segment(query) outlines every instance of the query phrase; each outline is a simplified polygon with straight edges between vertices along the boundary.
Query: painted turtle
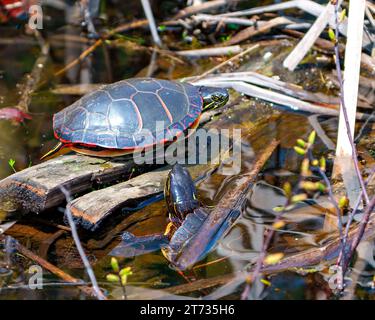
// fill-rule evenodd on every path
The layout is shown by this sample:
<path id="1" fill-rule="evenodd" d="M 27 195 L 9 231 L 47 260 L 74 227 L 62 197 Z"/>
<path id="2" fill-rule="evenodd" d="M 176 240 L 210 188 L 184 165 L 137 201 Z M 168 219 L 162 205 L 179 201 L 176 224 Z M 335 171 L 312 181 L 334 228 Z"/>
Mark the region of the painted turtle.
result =
<path id="1" fill-rule="evenodd" d="M 63 148 L 69 148 L 79 153 L 102 157 L 113 157 L 131 153 L 137 150 L 172 142 L 188 129 L 193 129 L 198 126 L 200 116 L 203 110 L 224 105 L 228 100 L 229 96 L 226 89 L 197 86 L 186 83 L 150 78 L 133 78 L 106 85 L 93 92 L 86 95 L 68 107 L 55 114 L 53 118 L 54 135 L 60 142 L 46 154 L 41 159 L 51 156 Z"/>
<path id="2" fill-rule="evenodd" d="M 161 249 L 164 255 L 170 262 L 174 263 L 177 257 L 187 242 L 196 234 L 208 215 L 205 209 L 201 207 L 197 199 L 194 183 L 188 171 L 177 163 L 173 167 L 168 176 L 164 190 L 165 202 L 166 200 L 169 216 L 169 221 L 164 234 L 155 234 L 148 236 L 136 236 L 128 232 L 124 232 L 122 236 L 122 242 L 109 253 L 113 256 L 131 257 Z"/>

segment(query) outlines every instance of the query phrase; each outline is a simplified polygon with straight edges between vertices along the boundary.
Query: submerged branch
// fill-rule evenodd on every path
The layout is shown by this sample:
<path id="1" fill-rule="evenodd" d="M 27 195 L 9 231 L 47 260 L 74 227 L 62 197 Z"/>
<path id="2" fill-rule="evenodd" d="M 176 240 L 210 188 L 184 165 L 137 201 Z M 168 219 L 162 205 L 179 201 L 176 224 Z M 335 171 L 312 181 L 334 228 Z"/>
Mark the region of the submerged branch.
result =
<path id="1" fill-rule="evenodd" d="M 91 281 L 95 295 L 99 300 L 106 300 L 106 298 L 99 287 L 94 273 L 85 253 L 79 238 L 75 224 L 70 210 L 68 205 L 67 206 L 65 212 L 67 218 L 71 229 L 71 233 L 78 251 L 87 273 Z M 64 187 L 60 187 L 61 192 L 65 195 L 68 204 L 71 202 L 70 194 Z"/>
<path id="2" fill-rule="evenodd" d="M 31 73 L 26 75 L 26 80 L 22 88 L 22 93 L 19 101 L 16 107 L 26 113 L 29 112 L 29 106 L 31 101 L 32 95 L 37 88 L 40 81 L 42 72 L 47 62 L 50 47 L 48 43 L 44 40 L 39 32 L 35 29 L 34 34 L 39 44 L 40 44 L 41 52 L 39 56 L 35 62 Z"/>

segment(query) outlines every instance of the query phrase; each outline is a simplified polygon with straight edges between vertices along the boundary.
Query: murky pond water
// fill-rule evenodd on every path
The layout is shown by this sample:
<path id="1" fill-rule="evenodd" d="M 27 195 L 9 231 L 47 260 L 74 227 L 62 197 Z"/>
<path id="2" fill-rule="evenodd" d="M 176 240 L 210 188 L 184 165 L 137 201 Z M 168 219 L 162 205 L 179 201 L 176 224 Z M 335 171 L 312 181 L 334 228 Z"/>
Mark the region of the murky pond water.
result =
<path id="1" fill-rule="evenodd" d="M 274 138 L 281 143 L 265 166 L 247 197 L 239 219 L 218 242 L 213 251 L 190 271 L 184 274 L 173 269 L 160 251 L 149 253 L 132 258 L 119 259 L 121 265 L 131 267 L 134 274 L 129 277 L 127 289 L 129 299 L 172 297 L 165 289 L 180 286 L 171 293 L 192 297 L 206 296 L 212 298 L 238 299 L 244 287 L 243 283 L 226 286 L 218 279 L 247 269 L 255 263 L 263 244 L 264 234 L 270 229 L 275 218 L 274 208 L 285 203 L 285 196 L 281 186 L 287 181 L 292 183 L 298 180 L 301 158 L 292 150 L 297 138 L 306 138 L 312 129 L 308 116 L 231 91 L 231 102 L 235 101 L 234 108 L 216 116 L 213 125 L 217 128 L 242 128 L 241 169 L 251 168 L 255 155 L 260 153 Z M 129 77 L 148 76 L 173 79 L 198 75 L 226 58 L 211 58 L 188 60 L 161 52 L 154 55 L 148 46 L 150 41 L 147 31 L 132 31 L 99 47 L 81 63 L 71 68 L 61 76 L 55 76 L 57 72 L 90 46 L 91 42 L 80 36 L 81 28 L 73 25 L 66 26 L 63 17 L 52 8 L 45 12 L 50 18 L 48 36 L 51 45 L 50 58 L 45 66 L 40 88 L 33 96 L 29 109 L 32 119 L 20 124 L 0 120 L 0 178 L 4 178 L 17 171 L 40 162 L 39 157 L 55 144 L 52 129 L 52 115 L 76 100 L 80 94 L 64 94 L 62 90 L 76 90 L 76 84 L 108 83 Z M 163 232 L 167 223 L 167 211 L 164 199 L 159 196 L 148 199 L 148 205 L 136 211 L 119 210 L 109 218 L 94 233 L 80 229 L 81 238 L 86 247 L 86 252 L 101 286 L 112 298 L 122 298 L 122 288 L 106 281 L 106 275 L 111 271 L 109 251 L 119 243 L 121 233 L 126 230 L 141 235 Z M 332 57 L 319 51 L 313 51 L 300 67 L 292 74 L 281 68 L 282 62 L 296 41 L 286 37 L 279 39 L 260 37 L 255 41 L 262 41 L 261 48 L 243 58 L 239 65 L 232 64 L 227 71 L 256 71 L 300 86 L 307 90 L 332 95 L 338 91 L 326 76 L 334 68 Z M 70 233 L 55 227 L 64 224 L 62 217 L 64 208 L 60 206 L 38 215 L 29 214 L 6 232 L 15 238 L 73 276 L 88 281 Z M 314 201 L 301 203 L 285 215 L 286 228 L 277 232 L 268 250 L 291 254 L 318 247 L 331 236 L 325 217 L 329 201 L 324 195 Z M 0 41 L 0 108 L 17 104 L 20 87 L 24 74 L 30 72 L 39 53 L 39 47 L 32 37 L 23 35 L 22 31 L 9 26 L 0 26 L 2 37 Z M 336 299 L 330 287 L 330 274 L 326 265 L 265 275 L 263 281 L 255 284 L 252 293 L 253 298 L 276 299 Z M 50 274 L 44 273 L 45 290 L 27 290 L 24 273 L 19 264 L 26 269 L 33 263 L 21 256 L 16 257 L 17 262 L 11 271 L 1 267 L 13 259 L 0 251 L 0 297 L 7 299 L 21 298 L 26 299 L 75 299 L 84 297 L 75 286 L 65 284 Z M 374 298 L 374 289 L 370 287 L 374 274 L 373 241 L 363 243 L 360 262 L 353 266 L 351 277 L 353 288 L 350 294 L 355 298 Z M 202 178 L 197 184 L 199 200 L 212 209 L 242 175 L 226 176 L 208 169 L 202 172 Z M 171 32 L 167 28 L 162 37 L 173 49 L 192 49 L 199 45 Z M 334 141 L 337 128 L 336 120 L 321 116 L 320 121 L 328 136 Z M 332 152 L 319 138 L 314 149 L 317 156 L 325 155 L 331 167 Z M 184 288 L 184 283 L 207 279 L 200 290 Z M 0 213 L 0 222 L 19 218 L 17 214 L 5 217 Z M 137 12 L 136 17 L 142 18 L 140 7 L 125 8 Z M 372 145 L 368 133 L 363 148 Z M 163 1 L 165 8 L 171 8 L 171 1 Z M 112 13 L 113 25 L 120 24 Z M 13 167 L 8 162 L 15 159 Z"/>

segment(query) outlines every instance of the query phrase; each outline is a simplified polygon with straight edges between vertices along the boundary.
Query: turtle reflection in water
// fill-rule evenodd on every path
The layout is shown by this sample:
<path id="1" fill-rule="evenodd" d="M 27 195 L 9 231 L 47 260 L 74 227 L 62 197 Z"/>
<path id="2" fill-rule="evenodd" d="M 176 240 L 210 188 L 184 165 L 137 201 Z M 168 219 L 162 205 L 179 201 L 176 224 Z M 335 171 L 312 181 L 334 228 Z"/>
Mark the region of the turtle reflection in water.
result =
<path id="1" fill-rule="evenodd" d="M 196 190 L 192 179 L 188 171 L 179 164 L 175 164 L 169 174 L 164 189 L 164 194 L 169 216 L 169 223 L 164 234 L 156 234 L 148 236 L 135 236 L 128 232 L 123 233 L 121 244 L 114 248 L 110 253 L 111 256 L 131 257 L 161 249 L 165 257 L 173 264 L 176 260 L 181 251 L 186 244 L 199 230 L 206 218 L 208 214 L 205 209 L 201 207 L 196 197 Z M 201 256 L 207 254 L 202 251 Z"/>

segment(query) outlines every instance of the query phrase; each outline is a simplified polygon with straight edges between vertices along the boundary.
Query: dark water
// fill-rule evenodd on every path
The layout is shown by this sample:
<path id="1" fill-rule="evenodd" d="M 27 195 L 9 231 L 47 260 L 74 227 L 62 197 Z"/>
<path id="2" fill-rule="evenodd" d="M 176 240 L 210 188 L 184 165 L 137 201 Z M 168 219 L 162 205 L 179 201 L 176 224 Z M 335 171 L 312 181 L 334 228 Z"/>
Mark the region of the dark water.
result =
<path id="1" fill-rule="evenodd" d="M 75 101 L 79 96 L 54 93 L 59 84 L 70 85 L 85 83 L 107 83 L 130 77 L 149 76 L 172 79 L 198 74 L 222 61 L 217 58 L 201 59 L 190 61 L 175 59 L 163 54 L 157 54 L 155 64 L 150 64 L 152 54 L 146 47 L 151 44 L 148 33 L 141 30 L 132 31 L 103 47 L 99 47 L 81 65 L 72 68 L 62 76 L 57 77 L 53 74 L 75 58 L 89 46 L 81 37 L 79 41 L 60 40 L 62 36 L 81 36 L 81 27 L 67 24 L 68 10 L 65 17 L 58 10 L 50 8 L 44 12 L 50 18 L 46 24 L 45 37 L 50 40 L 51 48 L 50 56 L 42 76 L 43 84 L 33 96 L 29 111 L 33 119 L 20 125 L 0 120 L 0 178 L 4 178 L 13 173 L 8 160 L 15 159 L 14 169 L 19 170 L 40 162 L 39 157 L 55 144 L 51 126 L 53 114 Z M 256 132 L 245 137 L 245 147 L 241 153 L 242 168 L 251 167 L 255 154 L 259 153 L 272 138 L 280 139 L 280 146 L 268 162 L 248 196 L 240 217 L 205 260 L 198 263 L 188 275 L 190 279 L 208 279 L 243 270 L 254 264 L 262 247 L 264 233 L 273 223 L 275 216 L 274 208 L 285 203 L 285 197 L 281 189 L 285 181 L 295 182 L 298 178 L 300 159 L 293 150 L 296 138 L 305 138 L 312 129 L 306 115 L 293 113 L 259 100 L 245 98 L 239 102 L 247 108 L 222 119 L 222 127 L 239 127 L 248 132 Z M 281 62 L 295 42 L 281 41 L 277 45 L 265 46 L 242 61 L 238 71 L 258 71 L 268 76 L 277 76 L 282 80 L 300 85 L 308 90 L 331 94 L 336 91 L 326 82 L 321 81 L 321 75 L 333 68 L 331 57 L 319 52 L 312 52 L 304 66 L 292 74 L 280 69 Z M 30 72 L 39 53 L 39 48 L 33 37 L 27 36 L 13 26 L 5 25 L 0 27 L 2 34 L 0 41 L 0 108 L 14 105 L 18 102 L 19 85 L 26 73 Z M 330 235 L 324 229 L 326 197 L 320 197 L 315 204 L 303 203 L 285 215 L 286 227 L 275 235 L 269 250 L 291 254 L 319 246 Z M 253 288 L 252 297 L 267 299 L 336 299 L 329 285 L 330 275 L 326 264 L 312 269 L 283 272 L 263 278 L 269 282 L 259 282 Z M 132 267 L 133 274 L 129 279 L 128 298 L 156 298 L 166 295 L 160 290 L 186 283 L 186 278 L 171 267 L 160 251 L 120 260 L 121 265 Z M 84 298 L 74 286 L 61 285 L 61 281 L 49 274 L 44 274 L 44 282 L 49 284 L 42 290 L 27 290 L 24 273 L 18 266 L 23 265 L 25 269 L 32 263 L 25 258 L 19 256 L 12 271 L 1 268 L 9 263 L 10 257 L 0 253 L 0 297 L 8 299 L 20 298 L 25 299 L 71 299 Z M 362 249 L 361 263 L 355 265 L 350 277 L 355 286 L 351 293 L 354 298 L 374 299 L 374 290 L 370 286 L 374 275 L 373 242 L 367 242 Z M 74 276 L 88 281 L 71 237 L 66 233 L 55 241 L 48 255 L 50 261 Z M 165 200 L 156 201 L 133 214 L 140 218 L 123 229 L 140 235 L 162 232 L 167 224 Z M 121 298 L 122 292 L 119 286 L 108 283 L 104 276 L 111 271 L 108 253 L 119 241 L 119 231 L 103 249 L 87 249 L 88 258 L 92 263 L 99 282 L 111 297 Z M 38 250 L 44 238 L 57 230 L 38 221 L 34 215 L 20 220 L 21 227 L 14 227 L 7 232 L 34 250 Z M 240 177 L 236 176 L 225 176 L 215 173 L 208 176 L 197 184 L 200 201 L 208 206 L 214 206 Z M 208 295 L 212 298 L 238 299 L 243 289 L 243 284 L 226 287 L 216 286 L 186 295 L 192 297 Z M 135 1 L 124 8 L 125 15 L 116 15 L 113 8 L 108 8 L 110 25 L 114 26 L 125 22 L 128 16 L 142 18 L 142 10 Z M 181 35 L 166 31 L 162 37 L 172 49 L 183 49 L 194 48 L 194 43 L 183 42 Z M 39 218 L 63 224 L 60 207 L 43 214 Z M 98 240 L 105 236 L 104 230 L 93 233 L 82 232 L 82 240 L 86 245 L 91 239 Z M 330 156 L 330 152 L 318 138 L 314 151 L 318 155 Z M 336 127 L 334 122 L 323 118 L 330 136 L 334 139 Z M 165 10 L 173 10 L 175 2 L 162 1 Z M 160 9 L 157 15 L 161 20 L 164 10 Z M 106 224 L 106 233 L 111 227 L 111 221 Z M 231 91 L 233 97 L 239 95 Z M 266 4 L 271 1 L 261 1 Z"/>

